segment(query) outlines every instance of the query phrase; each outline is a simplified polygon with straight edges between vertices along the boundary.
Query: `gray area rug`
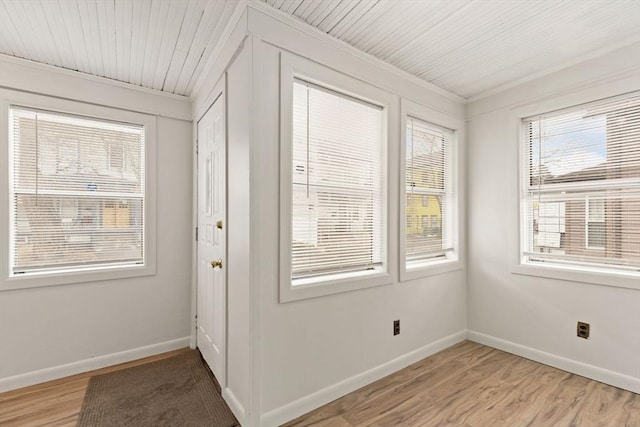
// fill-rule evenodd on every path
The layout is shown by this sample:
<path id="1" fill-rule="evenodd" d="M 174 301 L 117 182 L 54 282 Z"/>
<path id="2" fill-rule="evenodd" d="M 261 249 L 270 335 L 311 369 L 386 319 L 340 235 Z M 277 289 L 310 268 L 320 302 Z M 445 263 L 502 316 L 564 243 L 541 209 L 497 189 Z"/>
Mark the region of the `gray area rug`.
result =
<path id="1" fill-rule="evenodd" d="M 202 360 L 198 351 L 192 351 L 170 358 L 90 378 L 79 417 L 78 427 L 109 427 L 113 426 L 152 427 L 198 427 L 203 426 L 230 427 L 239 425 L 217 390 L 215 379 Z"/>

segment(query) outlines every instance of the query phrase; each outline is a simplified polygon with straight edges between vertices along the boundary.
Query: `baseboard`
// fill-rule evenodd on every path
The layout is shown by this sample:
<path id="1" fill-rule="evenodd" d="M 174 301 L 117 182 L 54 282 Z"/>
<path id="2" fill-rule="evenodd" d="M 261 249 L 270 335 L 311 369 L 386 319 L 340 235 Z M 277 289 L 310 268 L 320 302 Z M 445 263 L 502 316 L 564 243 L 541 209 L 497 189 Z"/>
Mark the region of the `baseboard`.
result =
<path id="1" fill-rule="evenodd" d="M 66 364 L 4 378 L 0 378 L 0 392 L 4 392 L 45 382 L 69 376 L 126 362 L 182 348 L 188 347 L 190 343 L 190 336 L 181 338 L 110 354 L 95 357 Z"/>
<path id="2" fill-rule="evenodd" d="M 244 407 L 240 402 L 233 392 L 229 388 L 225 388 L 222 392 L 222 396 L 225 401 L 240 424 L 241 425 L 246 425 L 245 415 L 245 411 Z"/>
<path id="3" fill-rule="evenodd" d="M 334 384 L 318 391 L 263 414 L 260 418 L 260 426 L 265 427 L 278 426 L 302 415 L 375 381 L 393 373 L 405 367 L 466 339 L 466 331 L 461 331 L 431 343 L 383 364 Z"/>
<path id="4" fill-rule="evenodd" d="M 582 376 L 604 383 L 636 393 L 640 393 L 640 379 L 581 362 L 566 358 L 505 340 L 499 338 L 474 331 L 468 329 L 467 334 L 467 338 L 472 341 L 514 354 L 534 361 L 560 369 Z"/>

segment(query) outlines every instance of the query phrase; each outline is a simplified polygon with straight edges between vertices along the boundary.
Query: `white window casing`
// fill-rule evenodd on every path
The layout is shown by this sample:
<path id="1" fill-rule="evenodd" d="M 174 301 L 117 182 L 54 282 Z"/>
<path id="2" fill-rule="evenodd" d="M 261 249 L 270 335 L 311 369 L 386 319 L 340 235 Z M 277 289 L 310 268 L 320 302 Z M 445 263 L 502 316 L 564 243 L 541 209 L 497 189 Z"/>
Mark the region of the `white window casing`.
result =
<path id="1" fill-rule="evenodd" d="M 2 177 L 3 222 L 2 237 L 2 289 L 13 289 L 104 280 L 155 274 L 155 120 L 153 116 L 23 93 L 7 91 L 8 96 L 2 104 L 2 150 L 5 155 L 7 175 Z"/>
<path id="2" fill-rule="evenodd" d="M 529 267 L 561 271 L 565 274 L 575 273 L 603 284 L 640 282 L 640 93 L 636 92 L 527 116 L 520 118 L 520 263 L 525 273 Z"/>
<path id="3" fill-rule="evenodd" d="M 389 255 L 396 252 L 397 242 L 390 224 L 397 222 L 397 216 L 390 207 L 397 194 L 390 183 L 395 182 L 393 160 L 398 156 L 389 150 L 388 143 L 391 132 L 397 130 L 397 122 L 392 113 L 397 114 L 397 97 L 377 88 L 320 65 L 284 52 L 281 56 L 280 231 L 280 303 L 392 283 L 397 274 L 397 260 Z"/>

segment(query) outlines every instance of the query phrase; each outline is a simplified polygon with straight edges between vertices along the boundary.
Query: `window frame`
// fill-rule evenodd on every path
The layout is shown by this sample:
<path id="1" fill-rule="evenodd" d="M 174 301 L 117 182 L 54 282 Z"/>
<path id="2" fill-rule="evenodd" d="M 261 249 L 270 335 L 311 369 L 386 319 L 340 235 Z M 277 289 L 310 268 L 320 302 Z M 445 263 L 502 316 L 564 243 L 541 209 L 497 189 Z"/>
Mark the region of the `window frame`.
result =
<path id="1" fill-rule="evenodd" d="M 463 120 L 455 118 L 425 106 L 403 98 L 401 104 L 400 172 L 399 195 L 400 212 L 399 221 L 399 268 L 401 281 L 407 281 L 463 269 L 465 268 L 464 228 L 465 224 L 463 216 L 459 213 L 464 212 L 464 158 L 465 124 Z M 407 120 L 412 118 L 445 128 L 453 131 L 450 150 L 449 175 L 450 181 L 448 185 L 451 189 L 448 195 L 451 208 L 449 224 L 453 251 L 449 252 L 446 259 L 425 260 L 413 263 L 409 267 L 406 257 L 406 226 L 406 166 Z"/>
<path id="2" fill-rule="evenodd" d="M 279 174 L 280 188 L 279 296 L 279 302 L 282 303 L 345 292 L 393 283 L 397 276 L 397 259 L 393 254 L 397 253 L 397 238 L 393 224 L 397 224 L 397 211 L 394 207 L 397 199 L 397 151 L 392 148 L 391 143 L 398 131 L 398 97 L 379 88 L 322 65 L 286 52 L 280 52 L 280 170 Z M 296 279 L 299 284 L 293 285 L 291 270 L 292 174 L 293 114 L 293 87 L 294 79 L 300 79 L 335 92 L 376 105 L 382 109 L 383 151 L 387 156 L 383 161 L 383 191 L 386 195 L 386 211 L 384 215 L 382 236 L 383 264 L 381 268 L 368 272 L 350 272 L 330 274 L 309 278 Z"/>
<path id="3" fill-rule="evenodd" d="M 524 158 L 527 154 L 524 145 L 522 127 L 522 119 L 613 97 L 624 95 L 639 90 L 634 85 L 608 88 L 591 88 L 511 108 L 508 114 L 509 132 L 514 143 L 509 145 L 509 158 L 514 159 L 508 166 L 511 187 L 510 192 L 513 196 L 514 203 L 508 207 L 510 221 L 508 226 L 510 231 L 509 243 L 511 258 L 511 273 L 528 276 L 549 278 L 567 281 L 632 289 L 640 289 L 640 273 L 565 264 L 541 263 L 526 260 L 523 252 L 527 241 L 527 230 L 523 214 L 526 210 L 523 191 L 524 185 L 528 180 L 528 171 L 522 167 Z"/>
<path id="4" fill-rule="evenodd" d="M 5 171 L 0 177 L 0 197 L 3 207 L 0 211 L 0 242 L 7 242 L 0 245 L 0 291 L 90 282 L 153 275 L 156 270 L 156 117 L 152 115 L 41 95 L 28 93 L 7 89 L 0 89 L 0 170 Z M 105 120 L 129 123 L 144 126 L 145 140 L 145 185 L 144 208 L 144 263 L 140 265 L 97 266 L 84 268 L 72 268 L 60 271 L 41 271 L 17 275 L 12 275 L 10 269 L 11 244 L 10 239 L 11 234 L 10 223 L 12 204 L 10 198 L 11 169 L 10 171 L 9 111 L 12 106 L 46 110 L 55 113 L 67 114 Z"/>

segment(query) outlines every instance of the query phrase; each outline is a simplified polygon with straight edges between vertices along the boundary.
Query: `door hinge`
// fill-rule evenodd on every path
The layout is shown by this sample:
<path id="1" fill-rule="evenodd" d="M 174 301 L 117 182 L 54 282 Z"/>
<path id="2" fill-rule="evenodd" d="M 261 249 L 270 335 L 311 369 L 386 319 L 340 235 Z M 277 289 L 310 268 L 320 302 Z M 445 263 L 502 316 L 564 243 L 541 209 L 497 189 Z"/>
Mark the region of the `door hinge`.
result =
<path id="1" fill-rule="evenodd" d="M 199 150 L 199 141 L 200 140 L 196 139 L 195 149 L 196 155 L 198 154 Z"/>
<path id="2" fill-rule="evenodd" d="M 195 241 L 198 241 L 198 227 L 195 227 Z"/>

